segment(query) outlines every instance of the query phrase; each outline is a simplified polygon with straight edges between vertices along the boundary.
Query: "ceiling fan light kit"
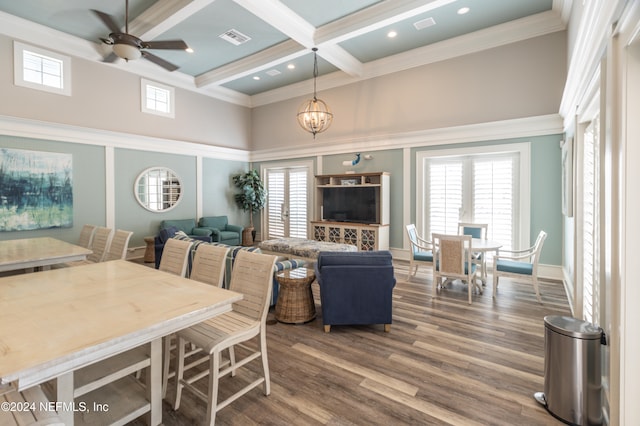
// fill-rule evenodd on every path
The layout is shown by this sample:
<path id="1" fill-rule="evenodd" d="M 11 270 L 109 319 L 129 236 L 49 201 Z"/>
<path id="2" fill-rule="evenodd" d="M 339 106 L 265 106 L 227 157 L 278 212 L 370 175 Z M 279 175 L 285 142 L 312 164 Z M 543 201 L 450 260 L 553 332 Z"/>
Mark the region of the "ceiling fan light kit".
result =
<path id="1" fill-rule="evenodd" d="M 101 38 L 103 43 L 112 46 L 112 54 L 105 58 L 103 62 L 112 62 L 119 58 L 126 60 L 136 60 L 142 57 L 170 71 L 178 70 L 177 66 L 147 51 L 147 49 L 186 50 L 190 50 L 187 44 L 183 40 L 150 41 L 146 42 L 133 35 L 129 34 L 128 29 L 129 18 L 128 13 L 128 0 L 125 0 L 125 31 L 122 32 L 112 16 L 96 10 L 92 10 L 95 15 L 105 24 L 110 31 L 109 38 Z"/>
<path id="2" fill-rule="evenodd" d="M 323 132 L 329 128 L 332 123 L 333 115 L 325 102 L 317 98 L 316 89 L 316 81 L 318 74 L 317 55 L 316 53 L 318 49 L 313 47 L 314 61 L 313 75 L 314 85 L 313 98 L 303 103 L 298 110 L 297 119 L 300 126 L 305 130 L 313 134 L 314 140 L 317 133 Z"/>

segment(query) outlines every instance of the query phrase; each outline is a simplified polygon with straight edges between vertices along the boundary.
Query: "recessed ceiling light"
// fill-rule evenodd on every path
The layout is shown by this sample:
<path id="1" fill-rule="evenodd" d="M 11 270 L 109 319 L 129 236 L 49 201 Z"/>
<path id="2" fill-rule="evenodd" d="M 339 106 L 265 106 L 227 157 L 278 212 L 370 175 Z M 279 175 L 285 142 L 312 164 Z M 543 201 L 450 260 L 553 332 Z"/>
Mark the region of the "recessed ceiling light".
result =
<path id="1" fill-rule="evenodd" d="M 192 48 L 188 47 L 186 50 L 185 48 L 186 52 L 191 53 L 195 52 L 194 51 Z"/>
<path id="2" fill-rule="evenodd" d="M 460 15 L 462 15 L 467 13 L 471 10 L 470 9 L 469 7 L 463 7 L 459 9 L 458 9 L 457 13 Z"/>
<path id="3" fill-rule="evenodd" d="M 260 80 L 260 77 L 258 76 L 253 76 L 253 79 L 256 80 Z"/>
<path id="4" fill-rule="evenodd" d="M 393 30 L 392 30 L 388 32 L 387 35 L 388 38 L 393 38 L 397 36 L 397 32 Z"/>
<path id="5" fill-rule="evenodd" d="M 289 64 L 288 63 L 287 68 L 291 70 L 295 69 L 295 64 Z"/>

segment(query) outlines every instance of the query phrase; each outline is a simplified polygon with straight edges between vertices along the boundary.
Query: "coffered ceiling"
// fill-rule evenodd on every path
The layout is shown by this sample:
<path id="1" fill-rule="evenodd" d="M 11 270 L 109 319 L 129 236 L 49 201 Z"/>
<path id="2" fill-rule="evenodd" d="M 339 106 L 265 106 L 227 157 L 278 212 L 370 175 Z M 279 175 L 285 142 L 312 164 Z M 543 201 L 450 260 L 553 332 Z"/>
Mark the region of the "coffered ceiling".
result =
<path id="1" fill-rule="evenodd" d="M 149 50 L 155 55 L 178 66 L 176 71 L 170 72 L 146 60 L 126 61 L 120 59 L 104 65 L 119 68 L 247 106 L 255 106 L 310 93 L 313 64 L 312 47 L 318 47 L 319 90 L 345 84 L 564 29 L 569 0 L 217 0 L 129 0 L 129 33 L 145 41 L 183 39 L 193 51 Z M 0 33 L 72 56 L 101 61 L 111 53 L 111 47 L 102 43 L 99 39 L 109 37 L 110 30 L 91 9 L 110 15 L 124 33 L 125 26 L 125 0 L 0 0 Z M 222 35 L 231 33 L 232 43 Z"/>

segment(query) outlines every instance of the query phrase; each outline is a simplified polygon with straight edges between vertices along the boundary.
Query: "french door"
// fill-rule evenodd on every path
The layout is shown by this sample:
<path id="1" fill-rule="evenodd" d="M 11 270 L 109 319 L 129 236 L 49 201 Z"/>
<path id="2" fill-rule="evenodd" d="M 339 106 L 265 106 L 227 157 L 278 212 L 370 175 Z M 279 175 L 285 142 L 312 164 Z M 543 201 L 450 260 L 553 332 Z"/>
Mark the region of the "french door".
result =
<path id="1" fill-rule="evenodd" d="M 263 169 L 268 193 L 267 198 L 265 225 L 266 235 L 265 239 L 281 238 L 286 237 L 307 238 L 309 220 L 308 213 L 310 209 L 310 200 L 308 196 L 311 192 L 308 187 L 311 181 L 309 177 L 310 167 L 306 165 L 299 166 L 269 167 Z"/>
<path id="2" fill-rule="evenodd" d="M 487 233 L 488 239 L 501 242 L 504 249 L 525 247 L 528 242 L 529 211 L 527 198 L 528 168 L 522 166 L 528 162 L 528 148 L 521 143 L 515 146 L 488 154 L 470 150 L 448 150 L 444 152 L 426 152 L 418 156 L 419 163 L 417 205 L 418 209 L 416 219 L 421 233 L 429 240 L 431 233 L 458 234 L 458 222 L 487 223 L 488 227 Z"/>

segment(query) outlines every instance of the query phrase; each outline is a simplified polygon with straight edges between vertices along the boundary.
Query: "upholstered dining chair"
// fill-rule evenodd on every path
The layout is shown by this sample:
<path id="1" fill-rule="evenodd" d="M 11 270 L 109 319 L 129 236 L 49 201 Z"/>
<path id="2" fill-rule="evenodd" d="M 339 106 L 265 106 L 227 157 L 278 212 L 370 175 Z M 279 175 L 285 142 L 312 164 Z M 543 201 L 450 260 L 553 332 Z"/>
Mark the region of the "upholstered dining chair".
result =
<path id="1" fill-rule="evenodd" d="M 184 277 L 186 273 L 190 251 L 193 242 L 184 240 L 170 239 L 165 244 L 163 250 L 162 258 L 158 269 L 162 271 L 170 273 Z"/>
<path id="2" fill-rule="evenodd" d="M 406 230 L 410 244 L 410 261 L 409 270 L 407 278 L 408 282 L 411 276 L 415 276 L 420 265 L 428 265 L 433 267 L 433 251 L 432 242 L 419 237 L 416 230 L 415 224 L 410 224 L 406 226 Z"/>
<path id="3" fill-rule="evenodd" d="M 538 302 L 542 303 L 538 283 L 538 267 L 539 259 L 547 233 L 541 230 L 534 245 L 526 249 L 520 250 L 499 250 L 494 258 L 493 277 L 493 297 L 495 298 L 497 291 L 500 277 L 507 277 L 532 282 Z"/>
<path id="4" fill-rule="evenodd" d="M 126 254 L 128 247 L 129 241 L 133 233 L 134 232 L 122 230 L 116 230 L 110 245 L 107 253 L 105 257 L 105 261 L 124 259 L 126 258 Z"/>
<path id="5" fill-rule="evenodd" d="M 221 288 L 223 287 L 226 261 L 230 247 L 216 246 L 205 244 L 199 244 L 196 250 L 192 251 L 193 255 L 191 274 L 189 278 L 195 280 Z M 172 335 L 164 339 L 163 362 L 163 397 L 166 396 L 166 392 L 169 379 L 175 376 L 175 371 L 170 369 L 171 356 L 175 351 L 175 339 Z M 196 349 L 185 355 L 187 358 L 200 350 Z"/>
<path id="6" fill-rule="evenodd" d="M 91 248 L 93 237 L 96 230 L 97 226 L 89 224 L 85 224 L 82 228 L 80 234 L 77 245 L 87 248 Z"/>
<path id="7" fill-rule="evenodd" d="M 467 283 L 468 289 L 468 303 L 472 304 L 472 294 L 475 286 L 482 295 L 482 287 L 478 285 L 476 280 L 477 266 L 472 260 L 470 249 L 472 237 L 468 235 L 453 235 L 439 234 L 433 233 L 432 240 L 434 245 L 435 259 L 435 266 L 433 270 L 433 294 L 436 295 L 438 288 L 444 286 L 443 279 L 459 279 Z"/>
<path id="8" fill-rule="evenodd" d="M 270 380 L 266 341 L 266 320 L 272 288 L 273 272 L 276 256 L 244 251 L 240 251 L 237 255 L 231 277 L 230 290 L 243 294 L 243 299 L 233 304 L 232 311 L 217 316 L 204 322 L 178 332 L 178 360 L 176 370 L 176 391 L 174 409 L 179 409 L 181 396 L 183 388 L 188 389 L 207 402 L 206 425 L 214 425 L 216 413 L 238 398 L 261 384 L 265 395 L 270 395 Z M 262 360 L 262 376 L 223 401 L 218 402 L 218 390 L 220 378 L 230 373 L 234 377 L 237 369 L 258 358 Z M 184 378 L 185 362 L 185 345 L 188 341 L 194 344 L 208 354 L 209 368 L 207 372 L 200 373 L 188 378 Z M 207 396 L 192 384 L 205 377 L 209 375 Z M 237 361 L 233 349 L 236 344 L 250 351 L 249 355 Z M 221 354 L 225 349 L 229 350 L 229 362 L 221 364 Z M 247 347 L 243 343 L 256 338 L 258 347 Z"/>
<path id="9" fill-rule="evenodd" d="M 469 235 L 473 238 L 487 240 L 488 236 L 488 224 L 481 223 L 458 222 L 458 235 Z M 480 252 L 472 253 L 472 261 L 481 267 L 480 277 L 483 284 L 486 284 L 486 278 L 487 276 L 485 259 L 483 259 L 484 254 Z"/>

